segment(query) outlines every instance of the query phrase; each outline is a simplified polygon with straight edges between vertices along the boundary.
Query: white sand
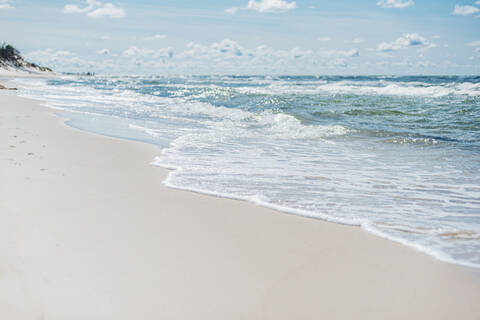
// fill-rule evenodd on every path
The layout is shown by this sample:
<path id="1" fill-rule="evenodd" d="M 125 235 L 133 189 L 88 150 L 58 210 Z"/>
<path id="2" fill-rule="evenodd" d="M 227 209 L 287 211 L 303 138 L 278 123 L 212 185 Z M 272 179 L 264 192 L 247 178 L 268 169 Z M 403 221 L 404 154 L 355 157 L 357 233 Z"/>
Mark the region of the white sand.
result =
<path id="1" fill-rule="evenodd" d="M 122 320 L 169 319 L 411 319 L 480 319 L 480 277 L 473 270 L 441 262 L 403 246 L 371 235 L 356 227 L 348 227 L 280 213 L 245 202 L 217 198 L 165 188 L 161 183 L 168 172 L 148 164 L 160 151 L 154 146 L 102 137 L 68 128 L 49 110 L 32 101 L 16 97 L 16 92 L 1 90 L 0 95 L 0 167 L 0 319 L 12 320 L 31 319 L 77 320 L 102 319 Z"/>

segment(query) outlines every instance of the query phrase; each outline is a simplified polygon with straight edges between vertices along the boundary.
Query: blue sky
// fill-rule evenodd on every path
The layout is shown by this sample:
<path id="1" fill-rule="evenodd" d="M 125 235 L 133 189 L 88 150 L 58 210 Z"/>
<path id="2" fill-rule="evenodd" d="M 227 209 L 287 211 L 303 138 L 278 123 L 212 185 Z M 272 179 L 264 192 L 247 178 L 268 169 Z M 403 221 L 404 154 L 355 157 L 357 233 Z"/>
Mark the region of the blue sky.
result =
<path id="1" fill-rule="evenodd" d="M 283 0 L 185 0 L 181 1 L 165 0 L 64 0 L 0 0 L 0 39 L 16 46 L 32 61 L 52 67 L 59 71 L 90 71 L 109 74 L 305 74 L 480 74 L 480 1 L 472 0 L 451 1 L 445 0 L 363 0 L 359 1 Z"/>

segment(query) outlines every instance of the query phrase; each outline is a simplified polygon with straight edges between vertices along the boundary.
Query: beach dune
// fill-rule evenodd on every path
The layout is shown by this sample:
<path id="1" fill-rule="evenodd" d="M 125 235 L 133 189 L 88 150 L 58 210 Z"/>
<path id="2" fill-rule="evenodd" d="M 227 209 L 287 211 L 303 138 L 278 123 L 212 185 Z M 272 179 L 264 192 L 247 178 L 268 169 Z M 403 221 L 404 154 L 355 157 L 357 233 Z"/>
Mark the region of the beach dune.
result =
<path id="1" fill-rule="evenodd" d="M 161 150 L 151 145 L 99 136 L 69 128 L 47 108 L 34 101 L 17 97 L 15 92 L 2 90 L 0 94 L 0 135 L 2 139 L 0 158 L 0 319 L 116 319 L 383 319 L 480 319 L 480 278 L 476 270 L 441 262 L 407 247 L 369 234 L 361 229 L 281 213 L 246 202 L 218 198 L 166 188 L 162 183 L 168 172 L 149 164 Z"/>

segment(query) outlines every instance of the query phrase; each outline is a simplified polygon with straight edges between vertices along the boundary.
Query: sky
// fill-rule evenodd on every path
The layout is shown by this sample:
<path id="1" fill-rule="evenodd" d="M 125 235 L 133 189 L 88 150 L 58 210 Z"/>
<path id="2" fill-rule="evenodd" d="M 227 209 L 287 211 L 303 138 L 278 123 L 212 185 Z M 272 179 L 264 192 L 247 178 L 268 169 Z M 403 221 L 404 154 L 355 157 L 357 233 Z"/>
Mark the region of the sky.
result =
<path id="1" fill-rule="evenodd" d="M 295 0 L 105 0 L 0 0 L 0 40 L 13 45 L 29 60 L 61 72 L 95 72 L 99 74 L 150 74 L 154 75 L 181 74 L 225 74 L 358 75 L 397 75 L 480 74 L 480 0 Z"/>

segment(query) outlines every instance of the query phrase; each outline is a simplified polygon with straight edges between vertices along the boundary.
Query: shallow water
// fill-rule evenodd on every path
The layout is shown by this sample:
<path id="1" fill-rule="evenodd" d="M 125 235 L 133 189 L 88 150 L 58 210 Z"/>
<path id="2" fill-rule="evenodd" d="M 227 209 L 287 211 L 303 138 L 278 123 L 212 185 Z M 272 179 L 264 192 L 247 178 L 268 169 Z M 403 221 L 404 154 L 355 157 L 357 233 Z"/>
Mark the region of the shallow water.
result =
<path id="1" fill-rule="evenodd" d="M 48 101 L 48 106 L 69 112 L 69 125 L 107 135 L 155 143 L 163 149 L 155 160 L 156 165 L 174 169 L 165 182 L 168 186 L 252 201 L 290 213 L 319 218 L 335 222 L 362 226 L 368 231 L 411 246 L 445 261 L 480 267 L 480 77 L 337 77 L 287 76 L 283 77 L 247 76 L 149 77 L 133 76 L 98 77 L 72 77 L 54 80 L 17 80 L 30 86 L 20 94 Z"/>

